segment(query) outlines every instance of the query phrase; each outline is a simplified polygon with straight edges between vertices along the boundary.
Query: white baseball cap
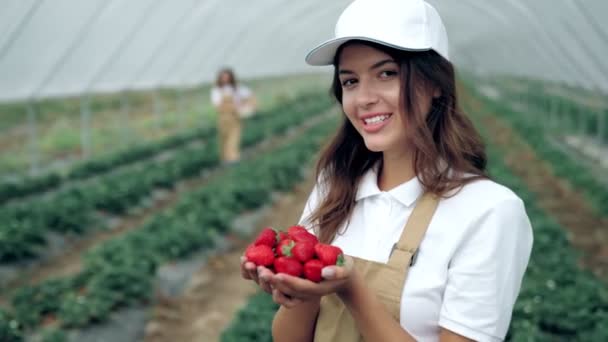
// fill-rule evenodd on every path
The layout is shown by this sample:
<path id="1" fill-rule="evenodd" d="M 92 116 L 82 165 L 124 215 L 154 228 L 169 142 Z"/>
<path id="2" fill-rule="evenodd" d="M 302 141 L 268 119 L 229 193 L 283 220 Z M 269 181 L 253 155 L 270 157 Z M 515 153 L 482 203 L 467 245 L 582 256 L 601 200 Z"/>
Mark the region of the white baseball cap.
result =
<path id="1" fill-rule="evenodd" d="M 305 59 L 309 65 L 329 65 L 333 64 L 335 54 L 340 46 L 349 40 L 361 40 L 373 42 L 401 50 L 416 51 L 424 51 L 433 50 L 448 60 L 448 37 L 442 21 L 435 8 L 423 0 L 355 0 L 342 12 L 335 26 L 335 37 L 319 45 L 309 52 Z"/>

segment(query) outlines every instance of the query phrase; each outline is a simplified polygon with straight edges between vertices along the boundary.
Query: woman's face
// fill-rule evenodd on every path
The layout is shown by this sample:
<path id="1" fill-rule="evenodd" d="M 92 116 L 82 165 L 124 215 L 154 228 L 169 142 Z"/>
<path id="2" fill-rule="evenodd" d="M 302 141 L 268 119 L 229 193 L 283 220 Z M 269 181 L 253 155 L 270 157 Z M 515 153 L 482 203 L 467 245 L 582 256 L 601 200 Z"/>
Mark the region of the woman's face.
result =
<path id="1" fill-rule="evenodd" d="M 338 74 L 342 90 L 342 105 L 345 113 L 350 121 L 363 138 L 368 149 L 375 152 L 394 153 L 401 154 L 406 153 L 408 148 L 408 141 L 406 131 L 406 115 L 400 101 L 401 85 L 401 71 L 399 65 L 390 55 L 369 46 L 356 43 L 343 48 L 339 57 Z M 430 107 L 430 97 L 424 104 L 419 103 L 420 109 L 427 113 Z M 414 99 L 414 103 L 419 102 Z"/>
<path id="2" fill-rule="evenodd" d="M 230 85 L 232 80 L 232 79 L 231 75 L 227 72 L 223 72 L 220 76 L 220 84 L 221 86 Z"/>

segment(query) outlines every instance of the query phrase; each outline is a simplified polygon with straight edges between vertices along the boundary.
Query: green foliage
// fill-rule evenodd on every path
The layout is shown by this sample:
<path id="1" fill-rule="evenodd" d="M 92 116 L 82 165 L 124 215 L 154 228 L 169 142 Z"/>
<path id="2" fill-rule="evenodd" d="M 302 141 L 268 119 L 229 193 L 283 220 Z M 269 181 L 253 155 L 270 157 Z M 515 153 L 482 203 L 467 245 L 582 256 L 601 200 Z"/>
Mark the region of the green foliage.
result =
<path id="1" fill-rule="evenodd" d="M 24 338 L 22 330 L 23 328 L 20 323 L 16 320 L 14 318 L 11 314 L 7 312 L 0 308 L 0 341 L 13 342 L 19 342 L 24 341 Z"/>
<path id="2" fill-rule="evenodd" d="M 59 329 L 53 328 L 46 328 L 48 329 L 44 329 L 41 335 L 41 342 L 66 342 L 68 341 L 67 336 L 65 332 Z"/>
<path id="3" fill-rule="evenodd" d="M 49 230 L 64 233 L 68 232 L 83 233 L 98 224 L 93 213 L 97 210 L 121 215 L 137 205 L 156 188 L 169 188 L 182 179 L 195 176 L 204 170 L 215 166 L 219 163 L 216 132 L 209 136 L 207 144 L 195 147 L 185 147 L 174 152 L 172 156 L 162 161 L 150 160 L 138 164 L 126 166 L 114 172 L 101 175 L 96 179 L 82 183 L 76 183 L 61 189 L 49 196 L 35 197 L 20 203 L 10 204 L 0 208 L 0 216 L 3 220 L 0 224 L 0 262 L 18 260 L 36 255 L 36 251 L 45 244 L 44 235 Z M 243 146 L 248 147 L 261 142 L 269 137 L 284 133 L 288 129 L 297 125 L 327 110 L 331 104 L 328 99 L 320 99 L 314 94 L 306 94 L 266 113 L 261 113 L 247 122 L 244 131 Z M 257 194 L 249 200 L 255 200 Z"/>
<path id="4" fill-rule="evenodd" d="M 291 187 L 302 178 L 302 166 L 315 154 L 324 138 L 335 128 L 330 121 L 326 120 L 309 129 L 287 145 L 233 166 L 206 186 L 183 196 L 175 206 L 157 215 L 138 229 L 106 242 L 90 251 L 84 257 L 83 271 L 75 277 L 43 282 L 39 285 L 20 289 L 11 299 L 18 321 L 29 327 L 36 327 L 46 315 L 56 317 L 63 328 L 83 327 L 96 322 L 104 321 L 113 310 L 149 300 L 152 290 L 152 283 L 157 267 L 163 263 L 185 256 L 205 248 L 213 247 L 218 236 L 228 231 L 234 218 L 245 210 L 259 207 L 271 201 L 270 192 Z"/>
<path id="5" fill-rule="evenodd" d="M 223 332 L 221 336 L 221 342 L 272 342 L 271 329 L 271 322 L 278 307 L 272 300 L 271 296 L 263 292 L 260 292 L 249 299 L 246 306 L 239 310 L 235 317 L 228 327 Z"/>
<path id="6" fill-rule="evenodd" d="M 580 189 L 599 215 L 608 217 L 608 190 L 599 180 L 594 177 L 586 167 L 578 162 L 562 150 L 547 141 L 547 135 L 544 129 L 546 123 L 542 123 L 536 120 L 530 120 L 531 113 L 515 110 L 505 102 L 485 98 L 476 93 L 474 89 L 470 88 L 469 91 L 476 95 L 484 105 L 486 111 L 494 113 L 509 122 L 519 135 L 524 138 L 537 154 L 550 164 L 556 175 L 566 180 L 578 189 Z M 568 115 L 578 115 L 585 111 L 578 106 L 579 110 L 568 112 Z"/>

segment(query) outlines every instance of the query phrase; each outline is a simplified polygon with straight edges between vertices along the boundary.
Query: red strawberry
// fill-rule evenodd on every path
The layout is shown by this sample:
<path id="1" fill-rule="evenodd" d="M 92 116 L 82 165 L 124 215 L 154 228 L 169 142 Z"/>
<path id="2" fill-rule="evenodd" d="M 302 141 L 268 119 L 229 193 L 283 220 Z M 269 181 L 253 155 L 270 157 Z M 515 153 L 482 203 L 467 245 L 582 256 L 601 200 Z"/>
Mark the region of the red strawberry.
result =
<path id="1" fill-rule="evenodd" d="M 253 262 L 257 266 L 269 266 L 273 264 L 275 260 L 274 255 L 272 248 L 266 245 L 258 245 L 247 249 L 245 255 L 248 261 Z"/>
<path id="2" fill-rule="evenodd" d="M 276 252 L 277 256 L 286 256 L 290 255 L 291 248 L 293 247 L 295 242 L 291 239 L 287 239 L 280 241 L 278 245 L 277 244 Z"/>
<path id="3" fill-rule="evenodd" d="M 249 244 L 245 250 L 245 255 L 254 247 L 256 246 L 254 245 L 256 244 L 252 243 L 250 245 Z"/>
<path id="4" fill-rule="evenodd" d="M 301 277 L 303 270 L 303 266 L 299 261 L 292 257 L 278 257 L 274 262 L 274 267 L 277 273 L 283 273 L 291 275 L 297 277 Z"/>
<path id="5" fill-rule="evenodd" d="M 314 248 L 316 254 L 319 260 L 321 260 L 325 266 L 333 265 L 344 266 L 344 258 L 342 250 L 338 247 L 322 243 L 318 243 Z"/>
<path id="6" fill-rule="evenodd" d="M 323 262 L 317 259 L 311 259 L 304 264 L 304 271 L 303 271 L 305 278 L 314 282 L 320 282 L 322 279 L 321 273 L 322 269 L 324 266 Z"/>
<path id="7" fill-rule="evenodd" d="M 310 233 L 304 226 L 296 225 L 288 228 L 287 233 L 288 233 L 290 238 L 297 242 L 302 241 L 307 241 L 311 242 L 315 244 L 319 241 L 318 240 L 315 235 Z"/>
<path id="8" fill-rule="evenodd" d="M 308 242 L 313 244 L 313 246 L 319 242 L 316 236 L 306 231 L 306 232 L 297 231 L 290 235 L 293 240 L 297 242 Z"/>
<path id="9" fill-rule="evenodd" d="M 278 241 L 279 243 L 284 240 L 287 239 L 289 239 L 289 235 L 285 232 L 283 231 L 279 231 L 278 234 Z"/>
<path id="10" fill-rule="evenodd" d="M 276 243 L 277 233 L 272 228 L 268 227 L 265 227 L 259 234 L 254 242 L 255 245 L 266 245 L 272 248 L 276 245 Z"/>
<path id="11" fill-rule="evenodd" d="M 299 225 L 295 225 L 288 228 L 287 233 L 290 235 L 292 235 L 297 232 L 304 232 L 308 233 L 308 232 L 304 226 Z"/>
<path id="12" fill-rule="evenodd" d="M 314 248 L 315 245 L 311 242 L 305 241 L 295 242 L 295 245 L 291 248 L 290 252 L 291 256 L 292 256 L 301 262 L 304 263 L 310 260 L 314 257 L 315 253 Z"/>

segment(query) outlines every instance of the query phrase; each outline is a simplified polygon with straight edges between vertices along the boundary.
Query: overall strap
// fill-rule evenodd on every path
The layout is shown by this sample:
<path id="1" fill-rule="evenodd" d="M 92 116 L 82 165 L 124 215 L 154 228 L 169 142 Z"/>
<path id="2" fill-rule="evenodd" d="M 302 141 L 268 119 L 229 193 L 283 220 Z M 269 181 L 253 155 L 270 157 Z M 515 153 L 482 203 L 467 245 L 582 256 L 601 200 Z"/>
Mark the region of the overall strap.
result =
<path id="1" fill-rule="evenodd" d="M 423 194 L 416 204 L 415 208 L 406 223 L 399 240 L 396 244 L 389 260 L 390 263 L 400 262 L 393 259 L 403 259 L 397 256 L 403 253 L 393 253 L 397 250 L 404 252 L 414 257 L 419 246 L 427 230 L 429 224 L 435 212 L 439 202 L 439 198 L 435 195 L 427 192 Z"/>

